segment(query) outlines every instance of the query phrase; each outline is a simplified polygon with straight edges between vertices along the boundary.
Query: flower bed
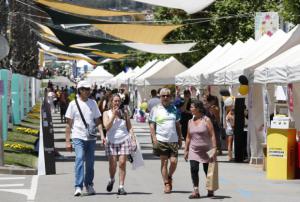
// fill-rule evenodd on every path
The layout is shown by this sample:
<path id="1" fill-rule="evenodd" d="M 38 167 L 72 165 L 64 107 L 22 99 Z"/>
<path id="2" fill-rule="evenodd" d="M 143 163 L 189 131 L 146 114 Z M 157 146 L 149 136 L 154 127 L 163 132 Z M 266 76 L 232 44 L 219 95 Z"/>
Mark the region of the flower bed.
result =
<path id="1" fill-rule="evenodd" d="M 20 132 L 24 134 L 34 135 L 38 135 L 39 134 L 39 130 L 25 127 L 17 127 L 16 130 L 18 132 Z"/>

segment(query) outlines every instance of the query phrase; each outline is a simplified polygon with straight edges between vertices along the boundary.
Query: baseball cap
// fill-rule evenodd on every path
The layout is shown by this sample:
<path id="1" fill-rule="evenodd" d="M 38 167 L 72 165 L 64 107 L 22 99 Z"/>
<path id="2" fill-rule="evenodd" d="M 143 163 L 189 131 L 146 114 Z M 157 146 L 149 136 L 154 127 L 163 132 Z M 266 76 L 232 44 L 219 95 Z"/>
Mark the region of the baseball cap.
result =
<path id="1" fill-rule="evenodd" d="M 84 87 L 85 88 L 91 88 L 91 84 L 87 81 L 83 80 L 84 81 L 79 81 L 77 85 L 77 89 Z"/>

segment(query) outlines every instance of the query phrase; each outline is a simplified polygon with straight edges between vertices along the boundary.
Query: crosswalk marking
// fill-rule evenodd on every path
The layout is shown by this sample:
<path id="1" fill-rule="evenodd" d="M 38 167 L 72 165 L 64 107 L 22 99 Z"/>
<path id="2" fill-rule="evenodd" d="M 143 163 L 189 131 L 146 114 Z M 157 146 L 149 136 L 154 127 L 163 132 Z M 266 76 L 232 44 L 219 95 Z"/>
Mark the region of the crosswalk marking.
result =
<path id="1" fill-rule="evenodd" d="M 0 177 L 0 180 L 21 180 L 25 179 L 25 177 Z"/>
<path id="2" fill-rule="evenodd" d="M 24 186 L 24 184 L 0 184 L 0 187 L 20 187 Z"/>

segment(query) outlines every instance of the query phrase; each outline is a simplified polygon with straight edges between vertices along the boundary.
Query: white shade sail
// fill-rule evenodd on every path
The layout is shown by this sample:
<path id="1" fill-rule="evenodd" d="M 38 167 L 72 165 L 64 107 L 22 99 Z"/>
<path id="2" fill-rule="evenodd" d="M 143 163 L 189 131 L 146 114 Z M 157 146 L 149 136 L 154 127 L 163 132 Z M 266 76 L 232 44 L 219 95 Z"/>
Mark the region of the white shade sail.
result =
<path id="1" fill-rule="evenodd" d="M 171 57 L 167 59 L 163 61 L 161 61 L 156 64 L 150 69 L 136 78 L 136 85 L 149 85 L 147 86 L 155 85 L 153 86 L 163 85 L 174 84 L 175 82 L 175 76 L 180 73 L 188 69 L 175 58 Z"/>
<path id="2" fill-rule="evenodd" d="M 153 44 L 135 43 L 121 43 L 123 44 L 134 49 L 139 50 L 145 52 L 159 54 L 173 54 L 189 52 L 191 48 L 195 46 L 197 44 L 195 43 L 174 44 L 165 44 L 159 45 Z"/>
<path id="3" fill-rule="evenodd" d="M 196 13 L 204 9 L 214 2 L 216 0 L 133 0 L 136 1 L 159 6 L 171 8 L 181 9 L 190 14 Z"/>
<path id="4" fill-rule="evenodd" d="M 201 67 L 211 63 L 213 61 L 229 49 L 232 45 L 229 43 L 228 43 L 223 47 L 222 47 L 219 45 L 217 46 L 209 53 L 194 65 L 185 71 L 177 75 L 176 74 L 175 81 L 176 85 L 198 85 L 195 83 L 193 83 L 192 78 L 193 74 L 194 74 L 199 71 L 201 71 Z"/>

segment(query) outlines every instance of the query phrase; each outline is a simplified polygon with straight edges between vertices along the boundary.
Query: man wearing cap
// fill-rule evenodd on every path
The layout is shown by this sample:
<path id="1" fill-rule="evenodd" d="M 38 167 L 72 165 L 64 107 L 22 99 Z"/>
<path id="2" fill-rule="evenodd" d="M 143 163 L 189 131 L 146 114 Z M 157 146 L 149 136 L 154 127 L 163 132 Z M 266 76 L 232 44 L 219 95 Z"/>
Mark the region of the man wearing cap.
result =
<path id="1" fill-rule="evenodd" d="M 82 195 L 83 183 L 86 188 L 87 194 L 92 195 L 96 193 L 93 187 L 94 169 L 94 157 L 96 141 L 96 137 L 89 134 L 91 134 L 87 128 L 93 128 L 98 127 L 102 140 L 104 140 L 104 137 L 102 129 L 102 125 L 100 119 L 101 114 L 95 101 L 89 98 L 91 89 L 91 84 L 86 81 L 80 81 L 77 86 L 78 96 L 76 97 L 77 103 L 74 99 L 69 105 L 65 117 L 67 118 L 66 135 L 66 150 L 72 152 L 72 145 L 70 141 L 70 136 L 71 136 L 75 151 L 76 158 L 75 159 L 75 191 L 74 196 L 78 196 Z M 81 116 L 78 107 L 78 105 L 82 113 L 83 119 Z M 84 123 L 83 118 L 85 119 L 86 124 Z M 85 162 L 85 169 L 84 166 L 84 160 Z"/>

